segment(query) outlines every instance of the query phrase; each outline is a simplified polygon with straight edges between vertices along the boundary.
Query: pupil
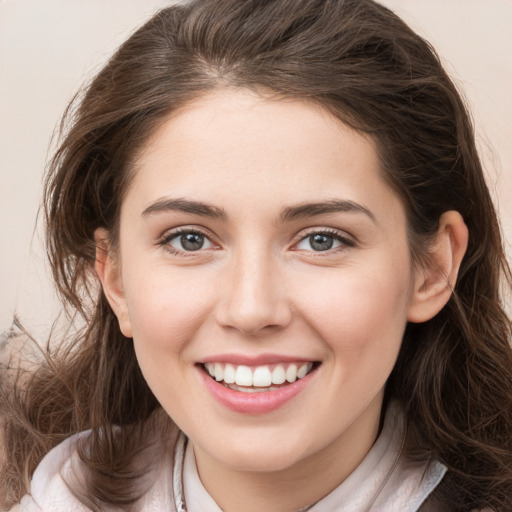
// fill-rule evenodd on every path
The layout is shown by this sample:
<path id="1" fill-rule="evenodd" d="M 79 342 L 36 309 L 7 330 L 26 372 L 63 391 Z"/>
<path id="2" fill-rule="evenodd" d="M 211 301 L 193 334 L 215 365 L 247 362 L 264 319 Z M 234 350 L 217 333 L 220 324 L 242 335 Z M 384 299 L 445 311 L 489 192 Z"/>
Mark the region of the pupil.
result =
<path id="1" fill-rule="evenodd" d="M 311 247 L 315 250 L 319 251 L 323 251 L 331 249 L 333 245 L 333 237 L 320 234 L 316 234 L 311 236 L 310 241 Z"/>
<path id="2" fill-rule="evenodd" d="M 189 251 L 195 251 L 201 249 L 203 245 L 204 241 L 204 236 L 200 234 L 194 233 L 188 233 L 181 236 L 181 243 L 183 248 Z"/>

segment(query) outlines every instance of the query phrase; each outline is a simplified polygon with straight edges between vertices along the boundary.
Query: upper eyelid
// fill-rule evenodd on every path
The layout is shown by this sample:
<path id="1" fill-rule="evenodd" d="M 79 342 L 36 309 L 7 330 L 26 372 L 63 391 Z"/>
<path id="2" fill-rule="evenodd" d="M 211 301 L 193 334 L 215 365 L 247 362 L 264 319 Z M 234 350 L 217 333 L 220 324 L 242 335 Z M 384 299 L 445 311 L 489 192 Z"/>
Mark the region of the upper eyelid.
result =
<path id="1" fill-rule="evenodd" d="M 178 227 L 165 230 L 158 238 L 161 240 L 171 239 L 181 234 L 186 233 L 197 233 L 203 235 L 209 239 L 213 242 L 212 238 L 214 238 L 212 234 L 207 230 L 203 228 L 198 226 L 191 225 L 189 226 L 178 226 Z"/>
<path id="2" fill-rule="evenodd" d="M 309 236 L 316 234 L 326 234 L 336 236 L 341 239 L 345 239 L 350 240 L 354 243 L 358 242 L 357 241 L 356 237 L 346 231 L 335 228 L 325 227 L 313 227 L 302 230 L 296 235 L 292 241 L 292 243 L 296 243 L 300 241 Z"/>
<path id="3" fill-rule="evenodd" d="M 220 245 L 216 238 L 207 230 L 196 226 L 180 226 L 178 227 L 169 229 L 163 232 L 163 234 L 156 240 L 156 245 L 161 246 L 165 246 L 170 245 L 170 243 L 174 238 L 178 237 L 184 233 L 196 233 L 201 235 L 208 239 L 213 246 L 209 248 L 196 251 L 180 251 L 179 249 L 175 249 L 175 251 L 190 255 L 197 254 L 210 250 L 215 250 Z"/>
<path id="4" fill-rule="evenodd" d="M 163 232 L 156 242 L 156 245 L 175 256 L 182 258 L 183 257 L 198 257 L 205 254 L 205 252 L 217 249 L 219 244 L 214 240 L 213 240 L 211 235 L 207 233 L 203 229 L 196 226 L 195 227 L 183 226 L 177 226 L 179 227 L 169 229 Z M 194 251 L 183 250 L 172 246 L 171 241 L 185 233 L 195 233 L 204 236 L 213 246 L 203 249 L 204 248 Z"/>

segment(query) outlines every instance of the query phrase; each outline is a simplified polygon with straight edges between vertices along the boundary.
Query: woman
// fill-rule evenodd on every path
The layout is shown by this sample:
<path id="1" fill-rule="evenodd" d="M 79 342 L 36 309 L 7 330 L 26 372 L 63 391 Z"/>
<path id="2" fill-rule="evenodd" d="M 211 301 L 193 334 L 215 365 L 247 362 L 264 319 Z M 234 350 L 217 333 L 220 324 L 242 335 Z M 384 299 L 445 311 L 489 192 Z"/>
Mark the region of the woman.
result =
<path id="1" fill-rule="evenodd" d="M 483 178 L 468 113 L 431 48 L 387 9 L 371 1 L 197 1 L 163 10 L 130 38 L 91 83 L 77 107 L 67 111 L 72 124 L 50 166 L 45 192 L 49 257 L 64 302 L 83 316 L 87 324 L 31 375 L 4 386 L 8 463 L 4 470 L 6 492 L 15 489 L 11 504 L 23 497 L 19 510 L 248 510 L 511 510 L 512 416 L 510 325 L 500 303 L 500 284 L 510 280 L 495 212 Z"/>

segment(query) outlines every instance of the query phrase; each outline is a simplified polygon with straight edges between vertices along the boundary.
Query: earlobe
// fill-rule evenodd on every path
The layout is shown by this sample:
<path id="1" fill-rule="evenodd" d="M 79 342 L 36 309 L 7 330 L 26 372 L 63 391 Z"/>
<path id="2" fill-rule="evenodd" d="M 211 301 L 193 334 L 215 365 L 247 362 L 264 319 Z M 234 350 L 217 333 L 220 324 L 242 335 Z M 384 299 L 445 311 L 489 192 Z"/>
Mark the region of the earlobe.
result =
<path id="1" fill-rule="evenodd" d="M 96 273 L 100 281 L 105 295 L 118 320 L 120 329 L 124 336 L 132 338 L 132 329 L 122 283 L 120 266 L 112 251 L 109 241 L 109 234 L 106 229 L 100 228 L 95 231 L 96 256 L 95 263 Z"/>
<path id="2" fill-rule="evenodd" d="M 434 317 L 446 304 L 450 298 L 455 286 L 460 266 L 467 248 L 468 240 L 468 230 L 460 213 L 453 211 L 447 211 L 440 217 L 438 231 L 434 241 L 429 250 L 426 265 L 416 271 L 413 294 L 409 308 L 408 321 L 416 323 L 424 322 Z"/>

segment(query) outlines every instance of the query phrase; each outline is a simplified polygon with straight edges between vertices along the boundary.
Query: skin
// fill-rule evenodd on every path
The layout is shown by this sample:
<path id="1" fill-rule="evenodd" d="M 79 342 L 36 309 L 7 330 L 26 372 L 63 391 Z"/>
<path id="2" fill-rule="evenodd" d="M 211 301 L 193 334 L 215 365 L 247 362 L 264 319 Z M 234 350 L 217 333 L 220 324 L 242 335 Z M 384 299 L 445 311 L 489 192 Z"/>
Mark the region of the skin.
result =
<path id="1" fill-rule="evenodd" d="M 291 100 L 276 101 L 248 91 L 220 90 L 194 100 L 165 120 L 152 136 L 135 164 L 135 177 L 122 203 L 118 249 L 108 249 L 108 231 L 98 230 L 97 272 L 125 336 L 132 337 L 141 370 L 159 402 L 192 442 L 199 474 L 204 486 L 223 510 L 291 511 L 317 501 L 342 482 L 365 457 L 377 437 L 385 383 L 395 363 L 407 321 L 422 322 L 435 315 L 448 301 L 467 242 L 467 231 L 458 212 L 444 213 L 429 258 L 430 264 L 420 269 L 413 265 L 406 237 L 407 221 L 402 203 L 383 178 L 374 142 L 341 123 L 315 105 Z M 218 354 L 277 354 L 320 362 L 304 390 L 278 409 L 264 414 L 242 414 L 230 410 L 215 400 L 205 387 L 197 363 Z M 350 202 L 349 210 L 282 218 L 286 209 L 312 203 L 324 204 L 334 201 Z M 177 228 L 198 230 L 206 236 L 202 250 L 185 252 Z M 169 199 L 201 202 L 213 207 L 218 216 L 181 211 Z M 329 251 L 313 250 L 311 232 L 337 237 Z"/>

